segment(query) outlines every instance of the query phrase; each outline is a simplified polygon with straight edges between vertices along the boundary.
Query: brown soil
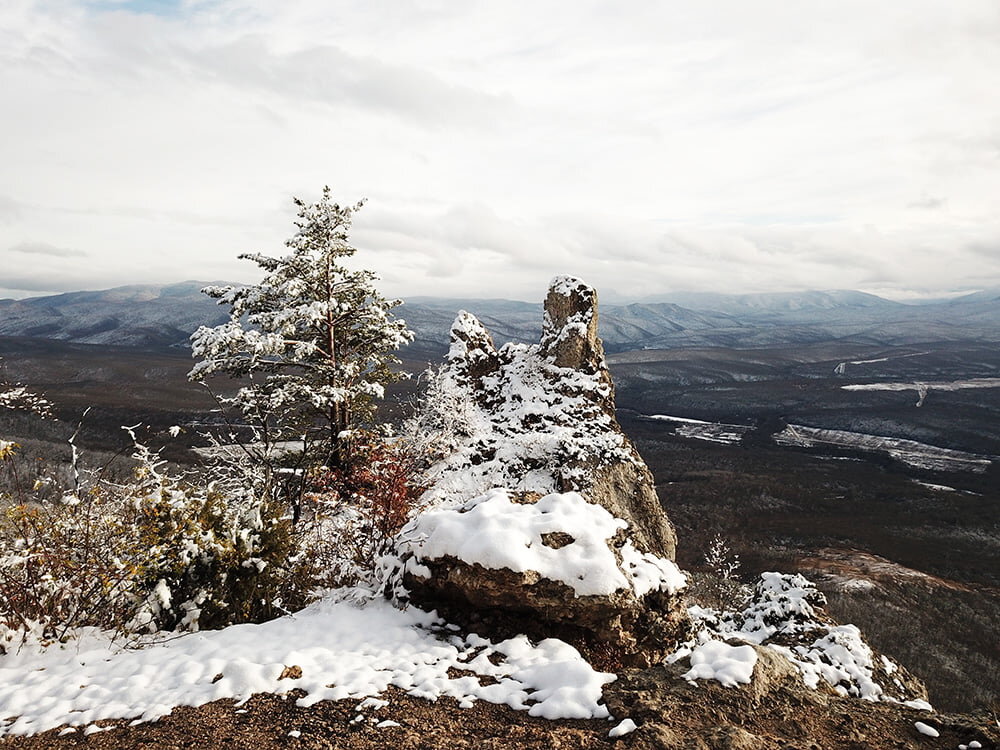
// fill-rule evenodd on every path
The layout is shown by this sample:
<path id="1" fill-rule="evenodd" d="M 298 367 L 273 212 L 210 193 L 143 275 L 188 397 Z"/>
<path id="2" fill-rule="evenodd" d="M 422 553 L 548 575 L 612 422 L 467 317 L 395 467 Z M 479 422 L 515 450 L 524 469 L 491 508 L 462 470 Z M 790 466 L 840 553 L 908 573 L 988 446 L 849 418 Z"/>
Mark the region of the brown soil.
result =
<path id="1" fill-rule="evenodd" d="M 208 748 L 235 750 L 305 749 L 320 748 L 418 750 L 437 748 L 550 748 L 558 750 L 578 750 L 608 747 L 607 732 L 612 724 L 606 721 L 549 721 L 481 701 L 469 709 L 460 709 L 452 698 L 442 698 L 435 702 L 410 697 L 393 688 L 381 697 L 391 702 L 386 708 L 357 710 L 359 699 L 320 703 L 308 708 L 297 707 L 295 700 L 301 693 L 293 692 L 286 698 L 270 694 L 257 695 L 239 707 L 230 700 L 221 700 L 197 708 L 181 707 L 157 722 L 130 727 L 127 721 L 99 721 L 110 730 L 84 736 L 81 731 L 61 737 L 58 729 L 31 737 L 0 737 L 0 748 L 15 750 L 66 750 L 83 747 L 98 750 Z M 393 720 L 402 726 L 378 728 L 374 725 L 385 720 Z M 300 731 L 300 737 L 290 736 L 289 731 Z M 354 721 L 360 713 L 365 719 Z"/>
<path id="2" fill-rule="evenodd" d="M 296 692 L 285 698 L 268 694 L 255 696 L 241 707 L 226 699 L 196 708 L 177 708 L 161 721 L 130 727 L 127 721 L 101 722 L 108 730 L 85 736 L 80 731 L 61 737 L 58 729 L 31 737 L 0 737 L 0 748 L 14 750 L 66 750 L 83 747 L 95 750 L 209 748 L 258 750 L 310 748 L 387 749 L 396 750 L 534 748 L 550 750 L 587 750 L 614 746 L 637 750 L 865 750 L 950 748 L 978 740 L 985 750 L 1000 748 L 1000 729 L 989 715 L 943 715 L 843 698 L 828 692 L 806 690 L 780 673 L 764 674 L 750 686 L 727 689 L 711 681 L 691 685 L 679 678 L 680 665 L 630 672 L 608 688 L 608 706 L 621 715 L 631 715 L 640 729 L 616 740 L 607 738 L 614 721 L 549 721 L 480 701 L 472 709 L 460 709 L 451 698 L 432 702 L 414 698 L 392 688 L 383 697 L 391 702 L 386 708 L 358 710 L 359 700 L 324 702 L 306 709 L 295 705 Z M 921 735 L 913 726 L 919 720 L 940 730 L 939 739 Z M 397 721 L 398 727 L 375 727 L 383 720 Z"/>
<path id="3" fill-rule="evenodd" d="M 839 696 L 830 689 L 807 689 L 790 663 L 766 649 L 759 649 L 752 684 L 729 689 L 713 681 L 687 682 L 680 677 L 688 664 L 665 665 L 626 674 L 606 688 L 605 696 L 609 709 L 618 716 L 629 716 L 640 726 L 623 745 L 642 750 L 864 750 L 951 748 L 977 740 L 983 748 L 998 748 L 1000 729 L 991 715 L 947 715 Z M 934 738 L 919 733 L 914 724 L 918 721 L 936 729 L 941 736 Z"/>

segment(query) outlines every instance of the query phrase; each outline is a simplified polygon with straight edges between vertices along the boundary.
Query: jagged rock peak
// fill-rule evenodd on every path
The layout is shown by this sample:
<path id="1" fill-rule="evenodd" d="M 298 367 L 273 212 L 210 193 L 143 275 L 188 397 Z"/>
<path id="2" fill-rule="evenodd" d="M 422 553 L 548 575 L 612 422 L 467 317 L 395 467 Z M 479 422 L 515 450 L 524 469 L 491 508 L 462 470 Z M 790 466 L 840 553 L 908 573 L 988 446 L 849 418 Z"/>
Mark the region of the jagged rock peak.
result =
<path id="1" fill-rule="evenodd" d="M 578 278 L 558 276 L 549 284 L 541 342 L 537 345 L 509 344 L 497 349 L 483 324 L 469 313 L 461 310 L 451 329 L 451 345 L 447 361 L 437 373 L 428 402 L 427 428 L 439 430 L 446 425 L 451 439 L 436 471 L 435 500 L 464 501 L 497 487 L 543 495 L 554 492 L 577 491 L 628 523 L 641 551 L 673 559 L 676 538 L 656 495 L 651 474 L 615 419 L 613 387 L 598 332 L 597 292 Z"/>
<path id="2" fill-rule="evenodd" d="M 480 378 L 497 370 L 500 365 L 498 354 L 491 336 L 484 326 L 474 315 L 462 310 L 455 319 L 450 332 L 450 347 L 447 361 L 465 378 Z"/>
<path id="3" fill-rule="evenodd" d="M 557 276 L 550 283 L 544 306 L 545 311 L 541 344 L 543 356 L 558 367 L 574 369 L 595 373 L 606 369 L 603 346 L 598 334 L 598 299 L 596 290 L 578 278 L 567 276 Z"/>
<path id="4" fill-rule="evenodd" d="M 464 310 L 460 310 L 450 330 L 450 348 L 448 356 L 448 360 L 475 359 L 487 357 L 495 357 L 497 352 L 491 336 L 481 322 L 473 315 Z"/>
<path id="5" fill-rule="evenodd" d="M 492 611 L 538 623 L 539 627 L 574 628 L 639 659 L 653 656 L 686 629 L 687 618 L 679 593 L 685 581 L 673 562 L 676 538 L 657 496 L 652 475 L 615 418 L 613 389 L 597 327 L 597 296 L 592 287 L 577 279 L 557 276 L 548 289 L 542 340 L 534 345 L 508 344 L 496 350 L 488 332 L 474 316 L 462 311 L 452 327 L 449 358 L 431 379 L 421 425 L 441 449 L 427 476 L 431 487 L 422 498 L 428 509 L 401 538 L 417 540 L 403 549 L 402 587 L 416 602 L 455 613 Z M 600 580 L 593 590 L 582 584 Z"/>

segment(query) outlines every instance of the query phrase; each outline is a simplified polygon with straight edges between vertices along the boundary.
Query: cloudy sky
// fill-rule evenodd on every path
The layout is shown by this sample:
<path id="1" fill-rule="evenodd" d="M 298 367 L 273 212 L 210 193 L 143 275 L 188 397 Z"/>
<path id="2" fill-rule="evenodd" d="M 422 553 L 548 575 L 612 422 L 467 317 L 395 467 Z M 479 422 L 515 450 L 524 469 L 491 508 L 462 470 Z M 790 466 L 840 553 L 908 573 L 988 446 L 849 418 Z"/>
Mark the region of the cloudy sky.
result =
<path id="1" fill-rule="evenodd" d="M 368 198 L 352 233 L 360 264 L 379 270 L 386 294 L 539 298 L 552 274 L 578 274 L 608 294 L 638 297 L 679 290 L 748 291 L 855 288 L 901 297 L 1000 285 L 1000 4 L 995 0 L 647 1 L 541 0 L 3 0 L 0 9 L 0 295 L 10 296 L 188 279 L 252 281 L 255 267 L 235 257 L 243 251 L 279 252 L 293 228 L 292 195 L 314 200 L 326 183 L 342 203 Z"/>

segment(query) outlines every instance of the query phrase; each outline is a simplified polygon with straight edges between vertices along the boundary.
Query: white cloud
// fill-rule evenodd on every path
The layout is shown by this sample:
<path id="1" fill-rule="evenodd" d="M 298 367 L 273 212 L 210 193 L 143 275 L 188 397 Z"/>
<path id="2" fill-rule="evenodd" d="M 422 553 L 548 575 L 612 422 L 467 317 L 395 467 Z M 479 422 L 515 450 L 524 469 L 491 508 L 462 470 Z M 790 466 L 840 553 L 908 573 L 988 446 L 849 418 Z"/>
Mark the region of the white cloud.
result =
<path id="1" fill-rule="evenodd" d="M 20 218 L 21 214 L 20 208 L 16 201 L 6 196 L 0 195 L 0 222 L 12 222 Z"/>
<path id="2" fill-rule="evenodd" d="M 845 287 L 934 290 L 1000 284 L 1000 230 L 994 204 L 1000 189 L 1000 6 L 990 0 L 799 3 L 764 1 L 607 3 L 508 2 L 325 3 L 318 0 L 187 0 L 178 3 L 9 0 L 0 9 L 0 80 L 8 113 L 0 127 L 0 247 L 11 248 L 28 236 L 51 248 L 73 248 L 88 255 L 17 271 L 24 288 L 54 289 L 185 278 L 242 278 L 253 271 L 234 259 L 240 251 L 280 249 L 292 226 L 291 195 L 312 198 L 328 183 L 340 200 L 371 199 L 356 223 L 356 239 L 393 293 L 539 297 L 550 274 L 577 273 L 620 292 L 651 293 L 687 288 L 726 291 Z M 0 286 L 15 289 L 5 271 Z"/>
<path id="3" fill-rule="evenodd" d="M 21 242 L 9 248 L 9 252 L 33 255 L 45 255 L 59 257 L 81 257 L 87 255 L 84 252 L 70 248 L 62 248 L 41 242 Z"/>

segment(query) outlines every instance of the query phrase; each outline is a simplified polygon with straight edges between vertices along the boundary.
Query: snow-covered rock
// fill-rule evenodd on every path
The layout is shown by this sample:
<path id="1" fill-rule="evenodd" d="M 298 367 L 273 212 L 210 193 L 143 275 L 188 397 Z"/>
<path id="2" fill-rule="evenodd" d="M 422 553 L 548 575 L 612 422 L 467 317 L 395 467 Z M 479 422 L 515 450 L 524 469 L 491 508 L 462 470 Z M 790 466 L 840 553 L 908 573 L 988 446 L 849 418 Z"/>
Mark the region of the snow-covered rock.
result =
<path id="1" fill-rule="evenodd" d="M 429 508 L 401 533 L 403 585 L 414 601 L 437 607 L 453 605 L 520 614 L 530 620 L 573 626 L 633 653 L 651 643 L 662 649 L 687 619 L 676 594 L 684 579 L 674 564 L 675 535 L 656 494 L 652 475 L 615 419 L 614 392 L 597 329 L 597 292 L 577 278 L 556 277 L 548 289 L 541 342 L 531 346 L 512 344 L 496 349 L 488 332 L 474 316 L 461 312 L 452 328 L 448 359 L 433 378 L 418 430 L 438 436 L 439 459 L 429 472 L 430 488 L 423 499 Z"/>
<path id="2" fill-rule="evenodd" d="M 656 496 L 652 475 L 615 419 L 614 391 L 597 328 L 597 292 L 577 278 L 558 277 L 552 281 L 546 301 L 541 341 L 538 345 L 508 344 L 496 350 L 488 332 L 475 317 L 462 311 L 451 329 L 451 345 L 446 363 L 434 375 L 418 428 L 439 435 L 440 460 L 429 473 L 433 486 L 427 499 L 435 504 L 461 504 L 496 487 L 540 495 L 574 490 L 629 524 L 630 534 L 639 549 L 673 560 L 677 538 Z"/>
<path id="3" fill-rule="evenodd" d="M 638 551 L 631 540 L 615 543 L 627 534 L 628 524 L 575 492 L 550 494 L 536 500 L 513 499 L 506 490 L 496 489 L 461 506 L 432 509 L 418 516 L 402 531 L 400 549 L 405 560 L 404 584 L 417 599 L 459 601 L 478 612 L 484 609 L 522 614 L 527 617 L 586 631 L 600 640 L 635 650 L 650 619 L 648 610 L 659 611 L 660 626 L 670 613 L 677 593 L 685 586 L 685 577 L 671 560 Z M 683 615 L 678 606 L 672 611 Z"/>
<path id="4" fill-rule="evenodd" d="M 822 612 L 826 597 L 804 576 L 769 572 L 761 574 L 749 605 L 742 612 L 719 612 L 692 606 L 689 611 L 698 631 L 696 641 L 669 658 L 673 660 L 690 655 L 694 667 L 694 652 L 705 644 L 732 640 L 762 646 L 786 659 L 797 669 L 805 686 L 814 689 L 821 687 L 831 688 L 839 694 L 871 701 L 908 702 L 915 706 L 928 706 L 925 686 L 901 666 L 872 649 L 855 625 L 838 625 Z"/>

